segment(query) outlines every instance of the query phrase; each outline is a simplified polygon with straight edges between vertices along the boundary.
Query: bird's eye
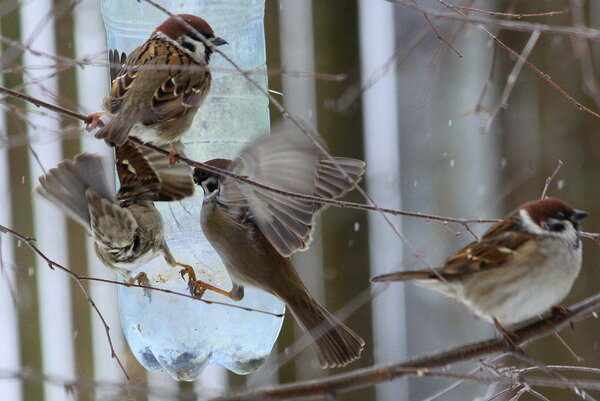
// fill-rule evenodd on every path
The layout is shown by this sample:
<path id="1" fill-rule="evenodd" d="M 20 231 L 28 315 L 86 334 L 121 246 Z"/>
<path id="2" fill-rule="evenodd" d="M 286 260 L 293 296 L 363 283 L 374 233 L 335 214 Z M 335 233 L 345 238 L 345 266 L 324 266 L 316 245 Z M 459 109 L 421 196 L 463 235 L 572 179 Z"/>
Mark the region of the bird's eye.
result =
<path id="1" fill-rule="evenodd" d="M 548 229 L 551 231 L 557 232 L 561 232 L 564 231 L 565 227 L 566 226 L 562 223 L 553 223 L 548 225 Z"/>
<path id="2" fill-rule="evenodd" d="M 556 215 L 556 218 L 561 220 L 565 220 L 567 219 L 566 215 L 562 212 L 558 212 Z"/>

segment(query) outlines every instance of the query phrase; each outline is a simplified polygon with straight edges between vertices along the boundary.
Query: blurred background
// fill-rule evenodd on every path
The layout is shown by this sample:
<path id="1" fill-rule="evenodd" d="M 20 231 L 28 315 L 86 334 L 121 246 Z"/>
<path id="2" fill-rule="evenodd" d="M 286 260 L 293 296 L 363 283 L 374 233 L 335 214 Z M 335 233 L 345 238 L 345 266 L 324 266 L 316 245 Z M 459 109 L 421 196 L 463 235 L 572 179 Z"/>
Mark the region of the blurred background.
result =
<path id="1" fill-rule="evenodd" d="M 587 231 L 599 232 L 600 125 L 598 120 L 574 106 L 527 67 L 520 69 L 516 58 L 495 47 L 487 34 L 473 24 L 431 18 L 431 25 L 421 13 L 381 0 L 266 0 L 265 25 L 269 86 L 295 115 L 318 128 L 333 155 L 366 159 L 368 172 L 362 184 L 380 206 L 452 217 L 471 218 L 500 218 L 523 202 L 540 197 L 546 178 L 563 162 L 547 192 L 591 213 L 583 228 Z M 412 285 L 371 286 L 369 277 L 383 272 L 439 265 L 449 254 L 474 239 L 461 225 L 436 223 L 409 217 L 388 217 L 403 236 L 398 237 L 379 214 L 331 208 L 323 216 L 312 248 L 296 258 L 296 266 L 314 295 L 367 341 L 362 359 L 341 370 L 321 371 L 310 348 L 290 359 L 286 352 L 300 333 L 292 319 L 287 318 L 273 354 L 261 370 L 248 376 L 237 376 L 213 366 L 195 383 L 177 383 L 164 373 L 145 372 L 130 352 L 121 333 L 116 288 L 108 284 L 85 283 L 110 327 L 115 348 L 135 384 L 168 393 L 171 400 L 194 389 L 200 397 L 218 395 L 233 390 L 317 377 L 434 352 L 494 335 L 493 327 L 475 318 L 453 301 Z M 76 284 L 60 271 L 52 270 L 23 245 L 2 234 L 0 280 L 0 397 L 9 400 L 107 400 L 127 398 L 127 392 L 111 386 L 85 386 L 75 391 L 40 377 L 122 383 L 124 378 L 111 356 L 104 328 Z M 89 0 L 5 0 L 0 2 L 1 84 L 85 114 L 98 111 L 109 84 L 104 28 L 99 3 Z M 0 223 L 32 237 L 49 257 L 81 274 L 114 279 L 91 252 L 84 231 L 56 209 L 30 196 L 41 172 L 82 151 L 112 154 L 102 143 L 91 139 L 76 120 L 3 97 L 0 113 Z M 518 53 L 522 53 L 573 97 L 594 111 L 600 110 L 600 91 L 596 78 L 598 45 L 573 36 L 503 30 L 491 23 L 485 26 Z M 503 388 L 464 384 L 442 394 L 455 380 L 414 377 L 338 396 L 339 400 L 488 400 Z M 592 1 L 457 1 L 453 4 L 507 13 L 560 13 L 518 20 L 553 25 L 600 27 L 600 5 Z M 548 364 L 600 366 L 598 321 L 586 321 L 561 334 L 573 353 L 556 338 L 548 337 L 528 348 L 529 353 Z M 578 301 L 599 291 L 598 246 L 585 239 L 583 271 L 564 305 Z M 536 388 L 550 400 L 576 399 L 575 395 L 563 390 Z M 420 5 L 446 11 L 436 0 L 419 1 Z M 281 121 L 280 113 L 271 108 L 272 125 Z M 473 231 L 480 235 L 488 225 L 472 224 Z M 475 363 L 458 366 L 462 372 L 480 366 Z M 471 12 L 479 18 L 499 19 L 503 17 Z M 135 399 L 157 400 L 165 397 L 135 395 Z M 510 400 L 518 389 L 496 398 Z M 280 74 L 276 71 L 295 71 L 309 74 Z M 354 193 L 348 200 L 366 202 Z M 523 394 L 521 399 L 535 399 L 533 394 Z"/>

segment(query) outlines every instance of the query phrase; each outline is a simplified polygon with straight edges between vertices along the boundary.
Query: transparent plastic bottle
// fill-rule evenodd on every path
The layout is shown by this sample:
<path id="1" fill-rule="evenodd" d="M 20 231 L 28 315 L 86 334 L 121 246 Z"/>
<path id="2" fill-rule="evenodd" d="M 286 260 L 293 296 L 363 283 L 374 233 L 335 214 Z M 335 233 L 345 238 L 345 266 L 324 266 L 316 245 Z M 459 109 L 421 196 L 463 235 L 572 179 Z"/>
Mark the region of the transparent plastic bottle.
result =
<path id="1" fill-rule="evenodd" d="M 195 381 L 209 362 L 219 364 L 238 374 L 246 374 L 257 370 L 270 354 L 284 318 L 199 301 L 154 291 L 147 297 L 141 289 L 121 287 L 119 291 L 122 326 L 131 350 L 142 365 L 152 371 L 165 370 L 176 380 Z M 269 132 L 268 100 L 217 53 L 210 58 L 213 81 L 211 93 L 199 111 L 190 130 L 184 136 L 185 152 L 190 158 L 201 161 L 217 157 L 231 158 L 252 138 Z M 267 87 L 264 29 L 264 0 L 199 0 L 192 2 L 162 0 L 160 4 L 174 13 L 187 13 L 197 15 L 207 20 L 217 34 L 230 43 L 220 48 L 245 70 L 252 71 L 254 79 Z M 193 266 L 199 278 L 225 289 L 231 289 L 229 277 L 219 258 L 202 234 L 199 217 L 203 198 L 202 191 L 199 187 L 195 195 L 181 202 L 156 203 L 164 219 L 168 244 L 177 260 Z M 128 54 L 147 39 L 152 31 L 168 16 L 148 3 L 128 0 L 102 0 L 102 10 L 107 33 L 108 49 Z M 284 304 L 269 294 L 254 288 L 246 288 L 244 300 L 236 303 L 223 296 L 207 291 L 203 298 L 280 314 L 286 310 Z M 179 270 L 168 266 L 160 257 L 140 269 L 148 274 L 153 285 L 187 294 L 186 283 L 179 274 Z"/>

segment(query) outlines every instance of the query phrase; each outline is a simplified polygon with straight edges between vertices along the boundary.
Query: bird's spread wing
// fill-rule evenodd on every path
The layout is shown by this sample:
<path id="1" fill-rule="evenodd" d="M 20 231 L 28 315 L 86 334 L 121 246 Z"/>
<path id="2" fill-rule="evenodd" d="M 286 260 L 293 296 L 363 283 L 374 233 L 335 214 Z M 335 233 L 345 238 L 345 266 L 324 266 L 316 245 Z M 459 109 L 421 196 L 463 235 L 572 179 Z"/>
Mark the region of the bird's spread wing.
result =
<path id="1" fill-rule="evenodd" d="M 232 163 L 229 168 L 235 174 L 249 178 L 264 185 L 287 192 L 312 196 L 324 196 L 330 198 L 339 196 L 355 186 L 357 182 L 345 184 L 338 179 L 339 175 L 332 173 L 330 164 L 320 162 L 324 155 L 311 141 L 302 134 L 279 133 L 259 138 L 249 144 Z M 251 214 L 253 220 L 270 243 L 284 256 L 289 256 L 299 250 L 305 249 L 309 242 L 314 215 L 322 207 L 311 200 L 292 197 L 228 178 L 222 178 L 219 202 L 239 206 L 245 203 Z M 363 166 L 350 159 L 340 159 L 341 164 L 349 165 L 349 175 L 352 179 Z"/>
<path id="2" fill-rule="evenodd" d="M 169 166 L 167 157 L 163 154 L 131 142 L 126 142 L 125 144 L 116 148 L 116 162 L 119 179 L 121 185 L 117 196 L 118 200 L 132 197 L 152 201 L 171 201 L 180 200 L 193 194 L 194 186 L 191 167 L 184 163 L 179 163 Z M 179 141 L 177 145 L 182 146 Z"/>
<path id="3" fill-rule="evenodd" d="M 342 196 L 353 189 L 360 181 L 364 172 L 365 163 L 361 160 L 350 158 L 334 157 L 334 162 L 326 157 L 321 157 L 318 164 L 316 184 L 314 195 L 321 198 L 334 199 Z M 317 210 L 321 209 L 327 205 L 318 203 L 316 206 Z"/>

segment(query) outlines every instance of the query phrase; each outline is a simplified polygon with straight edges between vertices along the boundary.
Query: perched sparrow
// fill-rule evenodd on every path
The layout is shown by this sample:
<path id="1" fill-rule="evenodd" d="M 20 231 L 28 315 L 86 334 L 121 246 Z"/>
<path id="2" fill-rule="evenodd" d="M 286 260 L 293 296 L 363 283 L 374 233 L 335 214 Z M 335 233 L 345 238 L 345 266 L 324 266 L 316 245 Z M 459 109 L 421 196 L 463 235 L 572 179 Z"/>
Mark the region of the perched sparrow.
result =
<path id="1" fill-rule="evenodd" d="M 95 242 L 94 246 L 97 255 L 102 262 L 124 278 L 129 279 L 130 272 L 162 254 L 170 266 L 186 266 L 177 262 L 171 253 L 164 237 L 162 217 L 154 205 L 153 201 L 174 201 L 192 195 L 194 191 L 191 168 L 183 163 L 169 168 L 166 158 L 157 152 L 127 142 L 116 150 L 117 160 L 117 169 L 121 186 L 116 196 L 107 184 L 101 157 L 93 154 L 79 154 L 72 160 L 65 160 L 39 179 L 41 185 L 36 188 L 36 192 L 65 211 L 70 216 L 88 229 Z"/>
<path id="2" fill-rule="evenodd" d="M 115 117 L 95 134 L 96 138 L 101 138 L 111 145 L 122 145 L 130 134 L 144 141 L 160 145 L 174 143 L 188 130 L 197 111 L 210 90 L 211 78 L 208 66 L 213 46 L 220 46 L 228 42 L 215 35 L 208 23 L 199 17 L 187 14 L 181 14 L 177 16 L 182 19 L 195 30 L 190 29 L 174 17 L 169 18 L 158 27 L 144 44 L 136 49 L 127 57 L 121 70 L 113 81 L 111 90 L 104 102 L 104 109 Z M 101 113 L 90 115 L 93 121 L 90 125 L 95 126 Z M 207 47 L 202 39 L 194 30 L 200 33 L 212 45 Z M 171 145 L 171 164 L 177 150 Z M 111 61 L 120 61 L 116 50 L 115 55 L 111 54 Z"/>
<path id="3" fill-rule="evenodd" d="M 244 295 L 244 285 L 255 286 L 276 296 L 285 303 L 302 328 L 309 334 L 322 368 L 343 366 L 359 358 L 364 345 L 363 340 L 321 306 L 310 294 L 292 265 L 289 255 L 308 247 L 314 216 L 324 206 L 310 201 L 286 196 L 221 175 L 195 168 L 194 179 L 204 190 L 205 195 L 201 215 L 201 224 L 203 232 L 222 260 L 233 282 L 230 298 L 240 300 Z M 215 159 L 206 163 L 284 191 L 329 198 L 339 197 L 356 186 L 364 171 L 362 161 L 346 158 L 335 158 L 346 176 L 305 137 L 295 138 L 286 134 L 273 134 L 254 141 L 241 151 L 236 160 Z"/>
<path id="4" fill-rule="evenodd" d="M 502 221 L 491 227 L 480 240 L 468 245 L 447 259 L 443 267 L 429 270 L 391 273 L 373 278 L 374 282 L 417 280 L 418 284 L 462 301 L 479 316 L 495 323 L 498 327 L 515 324 L 536 316 L 556 305 L 566 297 L 579 273 L 582 260 L 582 252 L 579 237 L 579 222 L 587 216 L 587 212 L 574 209 L 561 200 L 551 198 L 523 204 Z"/>

